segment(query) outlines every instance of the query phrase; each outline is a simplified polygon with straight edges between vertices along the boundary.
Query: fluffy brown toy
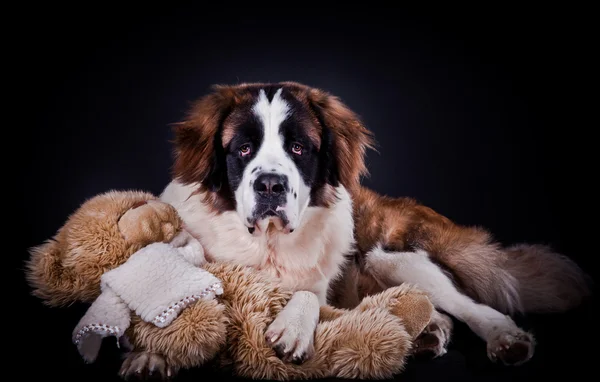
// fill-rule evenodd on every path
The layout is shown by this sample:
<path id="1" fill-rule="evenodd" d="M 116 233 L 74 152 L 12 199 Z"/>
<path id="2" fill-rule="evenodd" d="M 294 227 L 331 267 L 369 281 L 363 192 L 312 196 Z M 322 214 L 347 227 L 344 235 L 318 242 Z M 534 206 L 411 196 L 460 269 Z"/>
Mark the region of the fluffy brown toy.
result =
<path id="1" fill-rule="evenodd" d="M 388 378 L 402 371 L 414 340 L 429 322 L 433 308 L 427 296 L 419 290 L 406 286 L 391 288 L 380 294 L 368 297 L 355 309 L 345 310 L 327 306 L 321 308 L 320 319 L 315 335 L 315 354 L 301 365 L 282 361 L 268 343 L 263 333 L 292 295 L 291 291 L 281 288 L 276 280 L 254 269 L 228 264 L 207 263 L 202 267 L 222 281 L 223 293 L 216 298 L 196 301 L 187 307 L 167 326 L 161 328 L 131 312 L 131 322 L 125 333 L 134 351 L 145 351 L 162 356 L 168 365 L 157 370 L 164 376 L 173 375 L 178 369 L 197 367 L 214 358 L 227 363 L 238 376 L 259 379 L 283 380 L 332 377 L 370 379 Z M 33 294 L 50 306 L 64 306 L 75 301 L 93 303 L 101 292 L 100 282 L 102 275 L 126 262 L 135 253 L 152 242 L 170 242 L 182 229 L 182 224 L 174 208 L 157 200 L 155 196 L 146 192 L 112 191 L 97 196 L 83 203 L 51 240 L 32 249 L 26 273 Z M 129 357 L 120 369 L 126 374 L 133 366 Z"/>

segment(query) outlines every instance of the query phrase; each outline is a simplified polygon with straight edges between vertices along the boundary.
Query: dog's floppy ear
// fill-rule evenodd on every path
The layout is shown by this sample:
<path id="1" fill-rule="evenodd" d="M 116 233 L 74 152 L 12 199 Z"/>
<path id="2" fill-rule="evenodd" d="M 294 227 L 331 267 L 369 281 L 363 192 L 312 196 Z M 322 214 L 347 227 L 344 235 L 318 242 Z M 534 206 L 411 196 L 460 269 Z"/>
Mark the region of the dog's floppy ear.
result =
<path id="1" fill-rule="evenodd" d="M 175 137 L 174 142 L 175 157 L 173 168 L 173 177 L 185 184 L 199 183 L 203 191 L 219 192 L 227 184 L 224 163 L 225 157 L 221 143 L 221 132 L 223 121 L 229 114 L 232 108 L 239 99 L 236 91 L 232 87 L 216 85 L 211 93 L 198 100 L 192 107 L 183 121 L 173 125 Z"/>
<path id="2" fill-rule="evenodd" d="M 332 145 L 333 159 L 335 163 L 337 180 L 347 189 L 354 190 L 359 186 L 361 176 L 368 175 L 365 160 L 366 150 L 374 147 L 375 143 L 372 133 L 365 127 L 358 116 L 337 97 L 319 89 L 312 88 L 307 90 L 308 102 L 324 130 L 322 136 L 330 135 Z"/>

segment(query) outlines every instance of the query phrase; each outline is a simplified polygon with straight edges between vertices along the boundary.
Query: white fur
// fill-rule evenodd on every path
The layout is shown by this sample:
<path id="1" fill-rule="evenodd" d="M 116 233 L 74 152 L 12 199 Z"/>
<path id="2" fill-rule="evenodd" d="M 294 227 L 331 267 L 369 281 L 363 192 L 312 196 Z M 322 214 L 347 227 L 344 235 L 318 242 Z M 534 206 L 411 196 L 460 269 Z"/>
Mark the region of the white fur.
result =
<path id="1" fill-rule="evenodd" d="M 253 267 L 264 270 L 281 279 L 285 286 L 295 291 L 310 291 L 316 294 L 320 303 L 325 305 L 327 289 L 331 281 L 338 276 L 346 254 L 350 252 L 354 243 L 352 204 L 351 198 L 345 187 L 338 187 L 336 191 L 339 199 L 336 203 L 328 208 L 320 207 L 307 207 L 303 217 L 295 231 L 287 234 L 277 230 L 273 230 L 259 235 L 250 234 L 237 212 L 229 211 L 217 215 L 202 203 L 203 195 L 198 193 L 193 194 L 198 188 L 197 184 L 185 185 L 173 180 L 160 195 L 161 200 L 174 206 L 181 217 L 187 230 L 200 241 L 204 249 L 207 261 L 226 261 Z"/>
<path id="2" fill-rule="evenodd" d="M 320 312 L 319 303 L 314 293 L 306 292 L 296 292 L 284 308 L 277 316 L 275 320 L 269 326 L 266 333 L 267 341 L 273 346 L 281 346 L 284 353 L 291 354 L 292 358 L 298 358 L 302 356 L 306 353 L 311 353 L 314 345 L 314 336 L 310 335 L 315 331 L 318 321 Z"/>
<path id="3" fill-rule="evenodd" d="M 247 226 L 251 226 L 250 220 L 256 204 L 255 192 L 252 185 L 258 176 L 264 173 L 274 172 L 274 173 L 287 176 L 290 188 L 286 196 L 286 203 L 279 207 L 284 210 L 289 221 L 290 229 L 296 229 L 309 202 L 310 189 L 304 182 L 290 155 L 295 155 L 289 153 L 284 146 L 284 140 L 280 132 L 280 126 L 288 116 L 290 109 L 288 104 L 281 97 L 281 89 L 279 89 L 270 103 L 263 89 L 260 91 L 258 99 L 252 110 L 263 126 L 263 140 L 259 149 L 252 160 L 248 163 L 242 176 L 242 180 L 235 192 L 237 211 Z M 266 228 L 266 222 L 259 222 L 259 226 Z M 295 191 L 297 194 L 297 198 L 292 197 Z M 259 171 L 251 172 L 258 167 Z"/>
<path id="4" fill-rule="evenodd" d="M 428 254 L 424 251 L 389 253 L 378 247 L 367 253 L 367 269 L 382 286 L 398 285 L 403 282 L 415 285 L 430 295 L 431 301 L 436 307 L 445 311 L 449 314 L 466 323 L 476 334 L 489 343 L 496 340 L 501 333 L 523 333 L 509 316 L 505 315 L 486 305 L 480 304 L 458 291 L 450 280 L 437 265 L 430 260 Z"/>

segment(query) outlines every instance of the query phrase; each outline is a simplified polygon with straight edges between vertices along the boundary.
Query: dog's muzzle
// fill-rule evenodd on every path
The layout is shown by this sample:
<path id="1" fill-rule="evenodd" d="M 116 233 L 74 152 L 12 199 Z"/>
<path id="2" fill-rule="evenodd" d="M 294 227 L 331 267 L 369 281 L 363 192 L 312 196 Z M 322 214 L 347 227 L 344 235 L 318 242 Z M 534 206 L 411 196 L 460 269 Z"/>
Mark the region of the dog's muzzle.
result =
<path id="1" fill-rule="evenodd" d="M 284 209 L 287 202 L 287 195 L 289 190 L 288 177 L 285 175 L 273 173 L 263 173 L 256 178 L 254 182 L 253 187 L 256 197 L 256 203 L 251 224 L 266 220 L 272 221 L 279 229 L 284 229 L 288 226 L 289 222 Z"/>

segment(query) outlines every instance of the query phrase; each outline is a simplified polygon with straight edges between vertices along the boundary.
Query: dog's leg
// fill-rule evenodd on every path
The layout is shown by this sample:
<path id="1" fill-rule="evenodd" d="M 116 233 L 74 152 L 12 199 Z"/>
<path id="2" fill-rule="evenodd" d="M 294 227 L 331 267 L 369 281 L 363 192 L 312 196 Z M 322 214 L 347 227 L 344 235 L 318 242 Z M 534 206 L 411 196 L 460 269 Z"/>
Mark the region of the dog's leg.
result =
<path id="1" fill-rule="evenodd" d="M 480 304 L 458 291 L 448 276 L 436 265 L 429 258 L 428 254 L 424 251 L 410 252 L 387 252 L 378 248 L 369 252 L 366 262 L 366 269 L 383 285 L 391 286 L 406 283 L 412 284 L 427 292 L 434 306 L 464 322 L 479 336 L 487 342 L 487 349 L 489 358 L 494 361 L 498 360 L 506 364 L 517 365 L 529 360 L 533 354 L 534 342 L 532 335 L 519 328 L 511 318 L 486 305 Z M 439 326 L 438 322 L 431 322 Z"/>
<path id="2" fill-rule="evenodd" d="M 294 293 L 291 299 L 270 325 L 266 332 L 266 337 L 267 343 L 273 347 L 280 358 L 287 362 L 301 363 L 313 355 L 314 349 L 314 335 L 319 318 L 320 310 L 319 299 L 316 294 L 306 291 L 300 291 Z"/>

